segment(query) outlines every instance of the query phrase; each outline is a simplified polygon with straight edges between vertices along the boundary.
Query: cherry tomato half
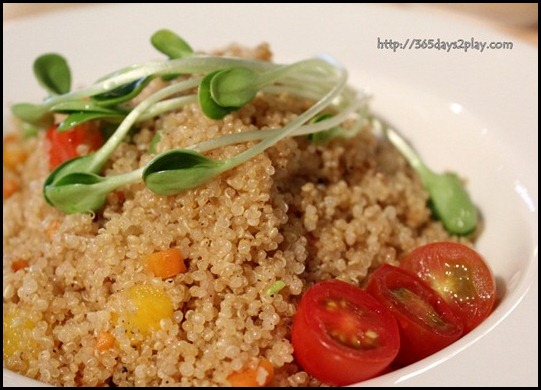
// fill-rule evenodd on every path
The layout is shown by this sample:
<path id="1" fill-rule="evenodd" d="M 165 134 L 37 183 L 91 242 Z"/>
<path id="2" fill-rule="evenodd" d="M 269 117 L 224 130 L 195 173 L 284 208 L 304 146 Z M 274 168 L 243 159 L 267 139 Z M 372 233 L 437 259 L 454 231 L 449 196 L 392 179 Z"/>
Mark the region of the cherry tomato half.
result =
<path id="1" fill-rule="evenodd" d="M 293 323 L 291 336 L 296 360 L 305 371 L 326 384 L 342 386 L 368 379 L 380 373 L 388 367 L 398 353 L 400 341 L 397 324 L 391 313 L 366 292 L 356 286 L 337 280 L 326 280 L 318 283 L 309 288 L 301 298 Z"/>
<path id="2" fill-rule="evenodd" d="M 86 122 L 66 131 L 62 132 L 57 131 L 57 125 L 52 125 L 47 131 L 46 138 L 49 142 L 49 168 L 52 170 L 62 163 L 68 160 L 79 156 L 78 149 L 80 145 L 86 145 L 89 151 L 95 151 L 101 147 L 104 142 L 103 137 L 96 123 L 94 122 Z"/>
<path id="3" fill-rule="evenodd" d="M 397 267 L 386 264 L 381 266 L 370 276 L 367 286 L 367 291 L 388 308 L 396 319 L 400 330 L 400 350 L 396 359 L 397 365 L 401 366 L 413 363 L 426 357 L 442 349 L 462 336 L 463 330 L 462 323 L 454 314 L 443 298 L 439 295 L 417 276 Z"/>
<path id="4" fill-rule="evenodd" d="M 418 247 L 401 261 L 401 267 L 414 273 L 426 282 L 443 297 L 463 323 L 465 333 L 469 332 L 485 319 L 492 311 L 495 301 L 495 282 L 492 272 L 479 254 L 474 250 L 460 243 L 446 242 L 437 242 Z"/>

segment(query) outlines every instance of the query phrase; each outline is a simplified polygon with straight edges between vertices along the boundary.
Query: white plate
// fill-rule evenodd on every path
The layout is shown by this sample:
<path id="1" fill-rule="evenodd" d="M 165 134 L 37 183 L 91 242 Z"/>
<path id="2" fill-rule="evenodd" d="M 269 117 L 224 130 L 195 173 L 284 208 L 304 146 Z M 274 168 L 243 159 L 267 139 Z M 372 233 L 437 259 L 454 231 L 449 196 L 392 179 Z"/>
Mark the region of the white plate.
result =
<path id="1" fill-rule="evenodd" d="M 498 279 L 499 306 L 487 321 L 452 346 L 414 365 L 363 383 L 367 385 L 482 386 L 537 386 L 538 336 L 537 252 L 538 248 L 538 157 L 537 113 L 538 51 L 509 37 L 439 15 L 380 6 L 350 5 L 250 5 L 184 4 L 168 5 L 149 4 L 145 5 L 111 5 L 60 12 L 3 25 L 3 108 L 4 124 L 12 102 L 36 101 L 44 95 L 31 76 L 31 64 L 37 55 L 50 51 L 63 53 L 69 60 L 76 85 L 88 84 L 104 74 L 128 64 L 158 57 L 149 43 L 149 36 L 160 27 L 175 30 L 197 49 L 213 49 L 235 41 L 249 46 L 264 41 L 271 43 L 277 61 L 295 61 L 321 53 L 332 55 L 349 69 L 352 84 L 375 94 L 373 107 L 409 136 L 428 163 L 438 170 L 451 169 L 467 177 L 471 194 L 481 209 L 487 226 L 478 243 L 478 249 L 488 260 Z M 453 50 L 449 52 L 425 49 L 392 51 L 377 48 L 378 38 L 404 41 L 415 39 L 513 41 L 512 50 Z M 4 371 L 4 386 L 22 385 L 25 381 Z"/>

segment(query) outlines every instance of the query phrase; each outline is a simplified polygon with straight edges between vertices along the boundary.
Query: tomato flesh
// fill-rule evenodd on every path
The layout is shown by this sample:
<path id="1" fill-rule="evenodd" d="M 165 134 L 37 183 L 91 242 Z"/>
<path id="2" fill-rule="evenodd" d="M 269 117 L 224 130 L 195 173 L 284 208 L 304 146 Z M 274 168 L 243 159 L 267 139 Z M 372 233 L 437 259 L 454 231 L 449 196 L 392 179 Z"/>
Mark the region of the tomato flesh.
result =
<path id="1" fill-rule="evenodd" d="M 460 243 L 448 242 L 436 242 L 419 247 L 413 251 L 402 260 L 400 267 L 414 273 L 426 282 L 443 297 L 463 323 L 465 333 L 469 332 L 481 323 L 492 311 L 495 301 L 496 294 L 494 277 L 491 271 L 481 256 L 474 250 Z"/>
<path id="2" fill-rule="evenodd" d="M 57 131 L 57 125 L 53 125 L 46 131 L 46 138 L 48 142 L 49 154 L 49 168 L 52 170 L 67 160 L 80 156 L 78 150 L 81 145 L 86 145 L 89 151 L 95 151 L 103 145 L 104 141 L 96 122 L 86 122 L 66 131 L 61 132 Z"/>
<path id="3" fill-rule="evenodd" d="M 299 304 L 293 323 L 291 337 L 296 360 L 306 372 L 326 384 L 342 386 L 368 379 L 380 373 L 390 365 L 398 352 L 400 343 L 397 324 L 390 312 L 366 292 L 356 286 L 337 280 L 327 280 L 315 284 L 305 292 Z"/>
<path id="4" fill-rule="evenodd" d="M 418 295 L 406 288 L 398 288 L 391 291 L 403 305 L 407 306 L 412 315 L 418 318 L 428 326 L 440 327 L 444 327 L 446 323 L 431 305 L 425 301 Z"/>
<path id="5" fill-rule="evenodd" d="M 367 291 L 391 311 L 396 319 L 400 332 L 400 350 L 395 362 L 399 366 L 408 365 L 424 358 L 440 350 L 460 338 L 463 332 L 462 322 L 455 315 L 447 303 L 432 289 L 418 277 L 400 268 L 389 265 L 382 265 L 370 276 L 367 286 Z"/>

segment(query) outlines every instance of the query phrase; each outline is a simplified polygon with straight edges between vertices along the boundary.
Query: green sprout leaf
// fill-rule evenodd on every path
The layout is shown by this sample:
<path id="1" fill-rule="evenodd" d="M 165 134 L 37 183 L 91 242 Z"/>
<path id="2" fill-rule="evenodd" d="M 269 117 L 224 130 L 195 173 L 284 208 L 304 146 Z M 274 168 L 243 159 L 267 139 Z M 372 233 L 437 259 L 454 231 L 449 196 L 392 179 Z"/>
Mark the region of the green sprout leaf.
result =
<path id="1" fill-rule="evenodd" d="M 208 181 L 223 172 L 224 162 L 208 158 L 201 154 L 191 150 L 176 149 L 160 154 L 150 161 L 144 169 L 142 177 L 148 188 L 155 193 L 161 195 L 172 195 L 198 186 Z"/>
<path id="2" fill-rule="evenodd" d="M 63 177 L 71 173 L 80 172 L 85 172 L 87 167 L 94 156 L 94 154 L 89 154 L 89 155 L 78 157 L 68 160 L 61 164 L 52 171 L 46 179 L 44 183 L 44 189 L 49 186 L 54 184 L 60 180 Z"/>
<path id="3" fill-rule="evenodd" d="M 149 153 L 154 154 L 157 152 L 157 146 L 159 142 L 160 142 L 162 137 L 160 132 L 157 132 L 153 137 L 150 142 L 149 144 L 149 148 L 148 149 Z"/>
<path id="4" fill-rule="evenodd" d="M 152 77 L 144 77 L 130 83 L 123 85 L 108 92 L 101 94 L 96 95 L 91 98 L 98 103 L 102 106 L 114 106 L 128 101 L 139 95 L 152 79 Z"/>
<path id="5" fill-rule="evenodd" d="M 74 172 L 63 176 L 52 184 L 44 186 L 44 196 L 48 203 L 64 212 L 68 214 L 77 213 L 92 212 L 101 208 L 105 203 L 107 196 L 111 189 L 100 184 L 104 183 L 106 179 L 92 173 Z"/>
<path id="6" fill-rule="evenodd" d="M 140 180 L 142 169 L 114 176 L 103 177 L 93 173 L 85 172 L 73 172 L 65 174 L 61 177 L 57 177 L 57 180 L 44 186 L 43 193 L 45 198 L 48 203 L 66 213 L 78 213 L 93 212 L 97 211 L 103 207 L 110 192 L 123 185 L 135 182 Z"/>
<path id="7" fill-rule="evenodd" d="M 450 171 L 442 174 L 436 174 L 432 172 L 427 172 L 421 175 L 426 188 L 430 195 L 430 204 L 435 214 L 442 222 L 447 231 L 459 235 L 467 235 L 473 233 L 477 225 L 477 210 L 459 177 Z"/>
<path id="8" fill-rule="evenodd" d="M 33 70 L 36 78 L 41 86 L 54 95 L 61 95 L 69 92 L 71 88 L 71 73 L 66 60 L 61 55 L 54 53 L 50 53 L 39 56 L 33 64 Z"/>
<path id="9" fill-rule="evenodd" d="M 50 110 L 57 113 L 67 114 L 81 112 L 88 112 L 111 113 L 126 113 L 122 110 L 113 109 L 109 108 L 90 100 L 72 100 L 58 103 L 53 105 Z"/>
<path id="10" fill-rule="evenodd" d="M 200 107 L 203 112 L 207 117 L 211 119 L 218 120 L 223 118 L 231 112 L 236 110 L 236 107 L 225 107 L 221 106 L 215 102 L 211 94 L 211 82 L 214 76 L 221 71 L 217 71 L 208 74 L 201 80 L 198 91 L 198 99 Z"/>
<path id="11" fill-rule="evenodd" d="M 90 112 L 81 112 L 68 115 L 58 126 L 57 131 L 61 132 L 66 131 L 74 127 L 86 122 L 99 119 L 106 119 L 108 120 L 113 119 L 117 119 L 118 121 L 124 117 L 124 114 L 114 113 Z"/>
<path id="12" fill-rule="evenodd" d="M 334 127 L 327 130 L 314 133 L 308 134 L 308 139 L 312 142 L 317 145 L 321 145 L 326 143 L 335 138 L 341 137 L 342 133 L 341 129 L 337 127 Z M 325 113 L 327 114 L 322 114 L 315 117 L 310 123 L 318 123 L 328 119 L 332 118 L 331 114 Z"/>
<path id="13" fill-rule="evenodd" d="M 63 132 L 82 123 L 92 120 L 101 119 L 116 119 L 116 122 L 126 116 L 127 112 L 123 110 L 104 107 L 91 100 L 76 100 L 63 102 L 53 105 L 50 110 L 56 113 L 69 114 L 59 125 L 57 131 Z"/>
<path id="14" fill-rule="evenodd" d="M 12 106 L 11 110 L 14 116 L 20 119 L 24 122 L 31 124 L 35 126 L 44 128 L 49 126 L 54 123 L 54 117 L 53 113 L 48 110 L 48 108 L 42 105 L 38 105 L 29 103 L 19 103 Z"/>
<path id="15" fill-rule="evenodd" d="M 193 51 L 189 44 L 179 36 L 170 30 L 166 29 L 161 29 L 152 35 L 151 40 L 152 45 L 159 51 L 167 56 L 171 59 L 182 58 L 187 57 L 193 54 Z"/>
<path id="16" fill-rule="evenodd" d="M 383 126 L 384 133 L 386 137 L 406 159 L 410 165 L 420 176 L 424 186 L 430 197 L 430 204 L 437 218 L 439 218 L 447 231 L 453 234 L 460 235 L 468 235 L 475 231 L 477 226 L 478 218 L 477 208 L 471 199 L 460 179 L 454 173 L 448 173 L 438 174 L 429 169 L 407 142 L 395 131 L 384 124 Z M 376 120 L 380 127 L 382 124 Z"/>
<path id="17" fill-rule="evenodd" d="M 254 98 L 258 91 L 257 84 L 258 76 L 253 70 L 243 67 L 236 67 L 218 71 L 211 79 L 210 86 L 210 90 L 212 98 L 217 104 L 223 107 L 235 107 L 239 108 L 250 102 Z"/>

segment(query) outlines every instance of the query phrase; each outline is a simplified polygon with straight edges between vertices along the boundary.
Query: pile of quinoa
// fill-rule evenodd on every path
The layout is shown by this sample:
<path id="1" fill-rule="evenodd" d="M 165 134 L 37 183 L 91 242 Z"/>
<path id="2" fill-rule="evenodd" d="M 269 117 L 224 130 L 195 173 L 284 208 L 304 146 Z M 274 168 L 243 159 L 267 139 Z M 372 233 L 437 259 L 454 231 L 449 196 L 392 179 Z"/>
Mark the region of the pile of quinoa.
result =
<path id="1" fill-rule="evenodd" d="M 263 358 L 274 366 L 273 386 L 316 386 L 321 384 L 296 365 L 289 334 L 296 307 L 304 291 L 315 282 L 334 277 L 360 286 L 372 270 L 384 263 L 396 264 L 403 254 L 426 242 L 451 239 L 439 222 L 433 221 L 421 181 L 395 150 L 366 127 L 348 141 L 337 139 L 320 146 L 313 143 L 305 136 L 286 139 L 251 160 L 197 188 L 172 196 L 158 196 L 141 184 L 128 185 L 110 194 L 104 209 L 94 214 L 65 215 L 44 202 L 41 185 L 49 173 L 47 145 L 43 133 L 33 138 L 13 137 L 25 156 L 24 163 L 3 167 L 3 175 L 17 181 L 18 189 L 3 200 L 3 269 L 4 367 L 40 381 L 59 386 L 227 386 L 230 373 L 256 367 Z M 162 133 L 157 152 L 187 146 L 225 134 L 284 126 L 312 103 L 288 96 L 259 94 L 252 103 L 218 121 L 207 119 L 195 104 L 143 124 L 139 131 L 116 150 L 105 170 L 106 176 L 121 173 L 142 167 L 152 157 L 147 150 L 156 130 Z M 135 286 L 149 286 L 170 299 L 174 313 L 149 332 L 127 329 L 119 318 L 131 307 L 126 292 Z M 146 255 L 170 248 L 179 248 L 186 260 L 187 271 L 164 281 L 148 272 L 142 263 Z M 269 59 L 270 53 L 266 44 L 249 51 L 233 45 L 223 53 Z M 223 147 L 207 154 L 214 158 L 231 158 L 254 143 Z M 114 346 L 103 351 L 96 348 L 97 336 L 104 331 L 114 336 Z M 278 280 L 286 286 L 271 296 L 267 291 Z"/>

